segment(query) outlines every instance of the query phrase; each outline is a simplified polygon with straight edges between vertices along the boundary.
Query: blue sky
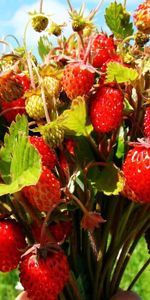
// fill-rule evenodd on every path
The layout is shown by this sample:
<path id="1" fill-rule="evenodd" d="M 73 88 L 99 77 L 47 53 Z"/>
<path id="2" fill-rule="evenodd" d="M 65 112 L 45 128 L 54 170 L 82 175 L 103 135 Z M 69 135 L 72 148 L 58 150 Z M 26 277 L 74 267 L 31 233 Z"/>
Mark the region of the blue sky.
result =
<path id="1" fill-rule="evenodd" d="M 0 0 L 0 39 L 1 39 L 8 34 L 12 34 L 16 36 L 22 44 L 22 38 L 25 26 L 29 18 L 28 12 L 39 8 L 39 1 L 33 0 Z M 44 0 L 43 11 L 48 14 L 53 14 L 52 19 L 57 22 L 61 23 L 65 21 L 69 22 L 69 16 L 67 10 L 68 8 L 67 1 L 61 0 Z M 113 1 L 109 0 L 104 0 L 102 7 L 99 11 L 95 18 L 95 22 L 98 28 L 107 31 L 106 26 L 104 22 L 104 12 L 106 7 Z M 27 35 L 27 42 L 30 48 L 34 49 L 36 42 L 39 38 L 39 34 L 32 31 L 32 27 L 29 27 Z M 133 12 L 137 6 L 141 3 L 141 0 L 127 0 L 127 7 L 130 12 Z M 94 8 L 98 4 L 98 0 L 88 0 L 84 2 L 86 3 L 86 8 L 87 12 Z M 74 7 L 74 8 L 78 9 L 83 1 L 75 0 L 70 1 Z M 11 38 L 6 39 L 11 43 Z M 121 2 L 124 0 L 119 0 L 116 2 Z"/>

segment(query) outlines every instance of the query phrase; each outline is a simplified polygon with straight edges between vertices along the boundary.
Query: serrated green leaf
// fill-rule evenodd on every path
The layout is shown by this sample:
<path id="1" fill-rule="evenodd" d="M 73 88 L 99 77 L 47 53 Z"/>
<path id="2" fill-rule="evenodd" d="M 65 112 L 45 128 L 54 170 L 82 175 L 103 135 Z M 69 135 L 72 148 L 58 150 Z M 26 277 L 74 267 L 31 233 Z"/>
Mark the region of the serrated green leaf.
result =
<path id="1" fill-rule="evenodd" d="M 64 111 L 60 118 L 60 121 L 62 125 L 68 134 L 69 134 L 70 131 L 71 135 L 73 133 L 78 136 L 81 135 L 85 135 L 86 133 L 86 129 L 88 129 L 90 128 L 86 128 L 86 116 L 87 118 L 86 109 L 86 105 L 85 100 L 79 97 L 79 100 L 75 100 L 72 104 L 71 109 L 67 110 Z"/>
<path id="2" fill-rule="evenodd" d="M 133 34 L 133 25 L 130 21 L 130 16 L 128 12 L 126 10 L 121 3 L 119 4 L 116 3 L 118 2 L 112 2 L 106 9 L 105 14 L 105 18 L 107 26 L 108 26 L 115 36 L 117 38 L 119 38 L 124 39 L 124 38 Z"/>
<path id="3" fill-rule="evenodd" d="M 130 82 L 135 81 L 138 77 L 138 72 L 134 69 L 126 67 L 121 64 L 113 62 L 109 62 L 107 68 L 107 73 L 105 83 L 115 82 L 120 83 Z"/>
<path id="4" fill-rule="evenodd" d="M 8 183 L 10 182 L 10 168 L 12 157 L 12 153 L 14 153 L 15 149 L 15 141 L 17 138 L 19 132 L 24 132 L 24 133 L 27 137 L 28 129 L 28 122 L 26 117 L 24 114 L 23 116 L 17 115 L 16 120 L 16 122 L 12 122 L 10 127 L 9 129 L 9 133 L 6 133 L 4 139 L 4 145 L 0 150 L 0 169 L 1 175 L 4 181 Z"/>
<path id="5" fill-rule="evenodd" d="M 4 139 L 4 145 L 0 151 L 0 170 L 1 176 L 5 183 L 0 185 L 0 196 L 10 193 L 14 193 L 21 190 L 25 186 L 36 184 L 40 176 L 41 172 L 41 159 L 36 149 L 32 146 L 28 140 L 28 124 L 27 120 L 25 116 L 17 116 L 16 121 L 12 123 L 9 129 L 9 133 L 7 133 Z"/>
<path id="6" fill-rule="evenodd" d="M 39 41 L 38 42 L 38 51 L 40 56 L 43 61 L 44 59 L 44 58 L 49 52 L 52 46 L 52 45 L 47 36 L 43 35 L 45 36 L 40 37 Z"/>
<path id="7" fill-rule="evenodd" d="M 120 175 L 120 177 L 119 178 L 119 173 L 117 167 L 116 167 L 112 164 L 108 164 L 101 172 L 100 176 L 97 179 L 96 184 L 96 188 L 100 191 L 101 191 L 106 195 L 117 195 L 122 191 L 123 187 L 123 181 Z"/>

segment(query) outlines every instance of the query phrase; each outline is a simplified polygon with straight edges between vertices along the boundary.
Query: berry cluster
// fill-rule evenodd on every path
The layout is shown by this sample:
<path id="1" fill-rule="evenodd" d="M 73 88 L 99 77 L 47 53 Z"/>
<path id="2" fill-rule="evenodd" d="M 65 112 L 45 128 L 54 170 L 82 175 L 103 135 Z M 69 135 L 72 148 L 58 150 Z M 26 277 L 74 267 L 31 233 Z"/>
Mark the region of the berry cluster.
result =
<path id="1" fill-rule="evenodd" d="M 84 5 L 78 13 L 68 1 L 73 33 L 67 38 L 63 37 L 62 32 L 65 25 L 52 22 L 49 29 L 49 16 L 42 13 L 30 13 L 32 27 L 36 32 L 47 31 L 49 35 L 59 36 L 57 46 L 52 46 L 49 36 L 41 37 L 39 43 L 39 53 L 43 62 L 38 62 L 32 54 L 25 51 L 9 54 L 9 66 L 4 54 L 1 59 L 0 90 L 1 121 L 9 126 L 2 125 L 0 156 L 0 233 L 0 271 L 8 272 L 18 267 L 20 271 L 20 280 L 30 300 L 81 299 L 81 293 L 85 299 L 102 300 L 109 300 L 117 291 L 131 252 L 142 235 L 146 236 L 147 243 L 149 243 L 150 201 L 150 140 L 149 47 L 144 45 L 149 41 L 150 27 L 150 4 L 149 0 L 141 4 L 134 13 L 133 22 L 137 29 L 135 33 L 129 14 L 123 4 L 111 3 L 106 10 L 105 21 L 112 32 L 111 36 L 97 29 L 92 21 L 99 8 L 92 10 L 88 16 L 84 18 Z M 20 145 L 19 153 L 17 145 Z"/>

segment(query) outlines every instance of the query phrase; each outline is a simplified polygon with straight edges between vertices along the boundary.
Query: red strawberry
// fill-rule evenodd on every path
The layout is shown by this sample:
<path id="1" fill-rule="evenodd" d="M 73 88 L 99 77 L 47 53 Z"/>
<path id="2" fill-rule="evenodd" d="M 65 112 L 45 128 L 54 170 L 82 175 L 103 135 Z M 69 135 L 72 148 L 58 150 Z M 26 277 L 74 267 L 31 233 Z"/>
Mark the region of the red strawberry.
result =
<path id="1" fill-rule="evenodd" d="M 22 232 L 19 224 L 13 219 L 7 219 L 3 220 L 0 220 L 0 271 L 5 272 L 7 272 L 12 270 L 16 268 L 19 262 L 20 258 L 22 254 L 22 251 L 26 246 L 25 238 Z"/>
<path id="2" fill-rule="evenodd" d="M 23 193 L 30 203 L 41 211 L 49 211 L 52 206 L 55 205 L 59 204 L 61 202 L 60 195 L 61 197 L 60 183 L 58 179 L 55 176 L 47 167 L 43 166 L 43 170 L 39 180 L 37 184 L 23 188 Z"/>
<path id="3" fill-rule="evenodd" d="M 139 145 L 135 145 L 133 149 L 130 150 L 127 154 L 125 161 L 123 165 L 123 170 L 124 174 L 127 184 L 133 191 L 136 195 L 140 202 L 150 202 L 150 147 L 140 144 Z"/>
<path id="4" fill-rule="evenodd" d="M 69 267 L 68 263 L 67 258 L 62 251 L 57 252 L 49 252 L 46 258 L 42 257 L 39 252 L 38 256 L 32 252 L 28 254 L 23 256 L 20 263 L 20 280 L 22 284 L 25 289 L 30 300 L 57 300 L 58 296 L 63 289 L 69 278 Z"/>
<path id="5" fill-rule="evenodd" d="M 135 24 L 138 29 L 139 30 L 147 34 L 150 34 L 150 1 L 148 0 L 144 2 L 138 6 L 134 14 L 134 22 Z"/>
<path id="6" fill-rule="evenodd" d="M 25 100 L 23 98 L 19 98 L 19 99 L 11 101 L 12 102 L 7 102 L 3 101 L 1 104 L 3 112 L 3 114 L 6 120 L 10 123 L 15 120 L 17 114 L 23 115 L 21 114 L 26 114 L 25 105 Z"/>
<path id="7" fill-rule="evenodd" d="M 92 43 L 91 52 L 92 60 L 92 64 L 93 66 L 98 68 L 102 66 L 108 59 L 114 55 L 115 51 L 115 46 L 114 41 L 112 37 L 108 37 L 107 35 L 103 33 L 100 33 L 96 35 Z"/>
<path id="8" fill-rule="evenodd" d="M 23 87 L 24 92 L 29 89 L 30 85 L 30 80 L 25 74 L 21 73 L 20 74 L 16 74 L 16 78 L 19 80 Z"/>
<path id="9" fill-rule="evenodd" d="M 72 225 L 71 226 L 71 221 L 61 221 L 57 222 L 52 222 L 48 227 L 49 230 L 55 239 L 57 243 L 61 243 L 65 241 L 64 240 L 68 238 L 71 233 Z M 40 243 L 41 233 L 42 224 L 41 226 L 37 226 L 33 221 L 32 226 L 32 232 L 34 237 L 36 241 L 36 242 Z M 50 239 L 48 235 L 47 234 L 44 238 L 44 242 L 46 243 L 50 242 Z"/>
<path id="10" fill-rule="evenodd" d="M 150 138 L 150 108 L 149 106 L 146 110 L 144 118 L 144 130 L 145 136 Z"/>
<path id="11" fill-rule="evenodd" d="M 64 90 L 69 98 L 72 100 L 78 96 L 82 96 L 87 94 L 90 90 L 92 87 L 94 83 L 94 79 L 95 75 L 86 65 L 79 63 L 70 63 L 65 67 L 63 76 L 62 81 L 62 85 Z"/>
<path id="12" fill-rule="evenodd" d="M 37 149 L 42 158 L 42 164 L 47 167 L 47 168 L 52 169 L 55 167 L 56 163 L 56 156 L 54 150 L 49 147 L 44 141 L 42 137 L 34 136 L 33 136 L 28 139 L 30 139 L 30 143 Z"/>
<path id="13" fill-rule="evenodd" d="M 118 127 L 122 119 L 123 107 L 123 95 L 120 90 L 115 88 L 109 87 L 104 87 L 100 88 L 91 101 L 90 112 L 91 122 L 96 132 L 99 132 L 106 133 L 115 129 Z"/>
<path id="14" fill-rule="evenodd" d="M 74 140 L 72 139 L 66 139 L 65 142 L 66 147 L 69 153 L 73 155 L 74 157 L 75 154 L 75 150 L 74 152 L 76 144 Z"/>

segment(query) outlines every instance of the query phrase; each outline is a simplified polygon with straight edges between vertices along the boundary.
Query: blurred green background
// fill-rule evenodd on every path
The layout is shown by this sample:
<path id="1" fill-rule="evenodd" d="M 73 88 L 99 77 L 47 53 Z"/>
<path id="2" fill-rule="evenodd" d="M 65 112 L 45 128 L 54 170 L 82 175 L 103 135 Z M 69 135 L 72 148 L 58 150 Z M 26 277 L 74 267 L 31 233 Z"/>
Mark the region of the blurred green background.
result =
<path id="1" fill-rule="evenodd" d="M 144 262 L 148 259 L 149 255 L 147 251 L 147 247 L 144 238 L 142 238 L 133 255 L 128 266 L 121 283 L 121 288 L 126 289 L 129 285 L 129 284 L 138 270 L 143 266 Z M 19 276 L 18 277 L 19 272 L 15 270 L 9 273 L 0 273 L 0 300 L 14 300 L 16 296 L 17 296 L 19 292 L 15 288 L 17 284 Z M 142 300 L 150 300 L 150 266 L 149 266 L 142 275 L 136 284 L 133 289 L 136 292 L 141 296 Z"/>

